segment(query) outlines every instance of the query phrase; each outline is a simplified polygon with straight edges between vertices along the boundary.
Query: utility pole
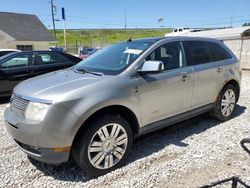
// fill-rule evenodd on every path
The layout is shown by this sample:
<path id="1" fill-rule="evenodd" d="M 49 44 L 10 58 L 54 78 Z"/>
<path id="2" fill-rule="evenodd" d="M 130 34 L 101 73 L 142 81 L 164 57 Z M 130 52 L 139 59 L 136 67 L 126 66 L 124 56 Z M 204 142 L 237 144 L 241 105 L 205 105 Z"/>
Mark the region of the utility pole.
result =
<path id="1" fill-rule="evenodd" d="M 66 26 L 65 19 L 66 21 L 65 14 L 65 10 L 66 9 L 62 8 L 62 16 L 64 31 L 64 43 L 65 51 L 67 51 L 67 44 L 66 31 Z"/>
<path id="2" fill-rule="evenodd" d="M 125 11 L 125 31 L 127 28 L 127 13 Z"/>
<path id="3" fill-rule="evenodd" d="M 233 26 L 233 15 L 231 13 L 231 19 L 230 20 L 231 24 L 230 25 L 232 29 Z"/>
<path id="4" fill-rule="evenodd" d="M 52 20 L 53 25 L 54 35 L 55 39 L 57 39 L 56 34 L 55 24 L 54 13 L 55 15 L 54 10 L 54 6 L 55 8 L 53 1 L 54 0 L 51 0 L 51 4 L 50 2 L 51 6 Z"/>

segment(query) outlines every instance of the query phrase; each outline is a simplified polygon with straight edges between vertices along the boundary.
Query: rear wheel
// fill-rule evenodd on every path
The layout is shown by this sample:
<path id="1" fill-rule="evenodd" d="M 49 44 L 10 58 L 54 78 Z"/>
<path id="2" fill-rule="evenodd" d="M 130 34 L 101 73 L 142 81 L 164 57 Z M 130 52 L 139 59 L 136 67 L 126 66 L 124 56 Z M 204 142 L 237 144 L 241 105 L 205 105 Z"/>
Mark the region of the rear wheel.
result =
<path id="1" fill-rule="evenodd" d="M 100 118 L 96 121 L 93 121 L 88 127 L 87 131 L 82 136 L 78 136 L 72 151 L 73 156 L 78 165 L 86 171 L 89 175 L 93 176 L 97 176 L 105 174 L 117 168 L 124 160 L 127 156 L 132 146 L 133 135 L 130 127 L 126 120 L 119 116 L 112 116 L 108 115 Z"/>
<path id="2" fill-rule="evenodd" d="M 231 118 L 233 112 L 235 108 L 237 95 L 236 90 L 232 85 L 228 84 L 222 90 L 215 104 L 214 108 L 211 113 L 214 117 L 222 121 L 225 121 Z"/>

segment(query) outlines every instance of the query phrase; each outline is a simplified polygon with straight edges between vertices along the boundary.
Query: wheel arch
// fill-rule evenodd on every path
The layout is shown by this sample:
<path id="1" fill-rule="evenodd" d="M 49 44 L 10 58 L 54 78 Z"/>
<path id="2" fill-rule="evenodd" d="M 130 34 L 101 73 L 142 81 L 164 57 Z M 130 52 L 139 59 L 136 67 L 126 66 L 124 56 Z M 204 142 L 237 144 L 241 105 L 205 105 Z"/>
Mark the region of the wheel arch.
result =
<path id="1" fill-rule="evenodd" d="M 107 106 L 100 109 L 95 112 L 86 119 L 81 125 L 77 131 L 73 140 L 72 144 L 73 146 L 75 141 L 80 135 L 84 134 L 85 130 L 89 127 L 89 123 L 92 121 L 93 121 L 100 116 L 105 114 L 108 115 L 117 115 L 122 117 L 128 122 L 131 127 L 134 138 L 139 132 L 139 122 L 136 115 L 135 114 L 132 110 L 127 107 L 120 105 L 110 105 L 112 106 Z"/>
<path id="2" fill-rule="evenodd" d="M 227 80 L 224 84 L 224 85 L 221 90 L 225 87 L 225 86 L 230 84 L 231 85 L 235 88 L 237 93 L 235 94 L 237 94 L 236 98 L 236 102 L 238 102 L 240 94 L 240 86 L 239 82 L 234 79 L 230 79 L 232 80 Z"/>
<path id="3" fill-rule="evenodd" d="M 220 94 L 225 86 L 231 84 L 229 85 L 233 85 L 236 89 L 237 93 L 236 99 L 236 102 L 238 102 L 240 94 L 240 84 L 237 80 L 233 79 L 229 79 L 231 80 L 226 80 L 221 88 L 218 93 L 216 97 L 216 101 L 217 101 L 219 96 L 220 96 Z"/>

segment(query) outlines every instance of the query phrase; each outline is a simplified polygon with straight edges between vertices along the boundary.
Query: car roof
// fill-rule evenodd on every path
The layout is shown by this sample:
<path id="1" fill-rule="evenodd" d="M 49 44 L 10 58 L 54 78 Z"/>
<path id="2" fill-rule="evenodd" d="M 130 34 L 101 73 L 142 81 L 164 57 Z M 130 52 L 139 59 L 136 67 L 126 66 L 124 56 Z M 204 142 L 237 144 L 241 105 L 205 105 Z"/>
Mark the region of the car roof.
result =
<path id="1" fill-rule="evenodd" d="M 220 41 L 214 38 L 203 37 L 189 36 L 167 36 L 169 37 L 165 37 L 161 39 L 173 39 L 182 41 L 183 40 L 187 40 L 202 41 Z"/>
<path id="2" fill-rule="evenodd" d="M 191 36 L 193 37 L 189 36 L 170 36 L 166 37 L 156 37 L 146 38 L 136 39 L 132 39 L 131 43 L 132 42 L 145 42 L 156 43 L 154 42 L 165 40 L 163 41 L 172 40 L 176 40 L 180 41 L 187 40 L 204 41 L 218 41 L 217 39 L 211 38 L 199 37 Z"/>
<path id="3" fill-rule="evenodd" d="M 158 41 L 166 37 L 153 37 L 151 38 L 146 38 L 136 39 L 132 39 L 132 42 L 149 42 L 153 43 Z"/>
<path id="4" fill-rule="evenodd" d="M 37 52 L 44 53 L 56 53 L 61 55 L 65 57 L 74 62 L 80 62 L 82 59 L 73 55 L 66 53 L 58 51 L 41 50 L 35 50 L 37 51 L 27 51 L 13 52 L 8 54 L 1 57 L 0 56 L 0 60 L 2 60 L 6 58 L 8 58 L 17 54 L 35 53 L 39 53 Z"/>
<path id="5" fill-rule="evenodd" d="M 31 52 L 36 53 L 41 52 L 46 53 L 51 52 L 56 53 L 65 54 L 65 52 L 58 51 L 46 50 L 37 50 L 31 51 L 33 50 L 29 51 L 21 51 L 24 52 Z"/>
<path id="6" fill-rule="evenodd" d="M 30 50 L 28 51 L 19 51 L 11 53 L 11 54 L 15 54 L 20 53 L 18 54 L 27 53 L 56 53 L 64 55 L 72 55 L 64 52 L 58 51 L 43 50 L 33 50 L 35 51 Z"/>
<path id="7" fill-rule="evenodd" d="M 46 53 L 49 52 L 53 52 L 61 54 L 66 54 L 62 52 L 52 51 L 47 51 L 43 50 L 45 51 L 15 51 L 11 53 L 4 55 L 6 56 L 1 56 L 5 58 L 13 55 L 20 54 L 33 53 L 42 52 Z M 3 59 L 2 57 L 1 59 Z"/>

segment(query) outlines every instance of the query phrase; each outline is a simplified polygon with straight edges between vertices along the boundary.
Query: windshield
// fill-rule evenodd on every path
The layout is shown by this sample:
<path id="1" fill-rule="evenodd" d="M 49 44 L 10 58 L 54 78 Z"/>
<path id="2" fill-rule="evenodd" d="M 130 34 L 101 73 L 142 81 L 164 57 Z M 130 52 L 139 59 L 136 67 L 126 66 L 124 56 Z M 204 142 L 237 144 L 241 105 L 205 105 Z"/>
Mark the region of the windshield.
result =
<path id="1" fill-rule="evenodd" d="M 140 54 L 148 48 L 152 43 L 146 42 L 123 42 L 125 43 L 121 43 L 111 46 L 107 47 L 95 53 L 87 59 L 82 61 L 75 66 L 76 71 L 77 70 L 86 70 L 111 75 L 116 75 L 120 73 L 128 67 L 138 58 Z"/>

